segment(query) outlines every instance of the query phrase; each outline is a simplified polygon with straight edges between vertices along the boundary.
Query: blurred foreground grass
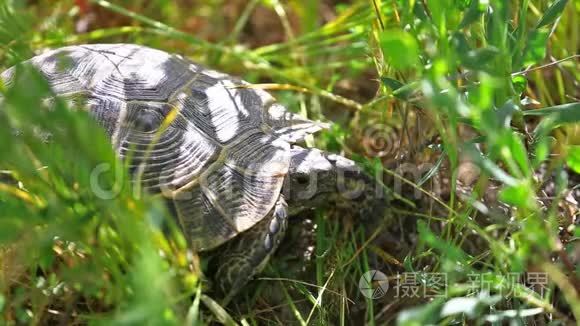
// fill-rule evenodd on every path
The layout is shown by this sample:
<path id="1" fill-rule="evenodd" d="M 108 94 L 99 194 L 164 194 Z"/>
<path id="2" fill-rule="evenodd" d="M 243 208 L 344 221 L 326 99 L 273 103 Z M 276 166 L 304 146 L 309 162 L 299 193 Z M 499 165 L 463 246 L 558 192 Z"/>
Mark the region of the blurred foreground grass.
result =
<path id="1" fill-rule="evenodd" d="M 69 110 L 66 103 L 57 100 L 53 110 L 39 110 L 50 90 L 34 71 L 21 67 L 14 84 L 3 86 L 0 127 L 0 311 L 6 324 L 89 323 L 144 324 L 194 324 L 216 320 L 227 323 L 338 324 L 398 324 L 406 325 L 501 322 L 575 324 L 580 318 L 580 254 L 577 201 L 580 166 L 580 107 L 578 103 L 579 3 L 572 1 L 356 1 L 340 3 L 329 1 L 124 1 L 6 1 L 0 4 L 0 67 L 7 68 L 48 48 L 90 42 L 133 42 L 183 54 L 197 61 L 269 88 L 288 107 L 312 118 L 335 121 L 334 129 L 308 142 L 332 151 L 342 151 L 385 176 L 385 185 L 413 203 L 394 208 L 393 216 L 371 229 L 336 212 L 316 212 L 298 221 L 260 281 L 254 282 L 226 312 L 203 293 L 199 277 L 202 262 L 186 249 L 185 242 L 159 203 L 136 196 L 104 136 L 80 110 Z M 390 290 L 381 299 L 366 299 L 358 289 L 360 276 L 368 270 L 380 270 L 389 277 Z M 92 182 L 118 192 L 113 199 L 96 196 Z M 546 276 L 546 282 L 533 287 L 529 275 Z M 422 295 L 402 295 L 403 286 L 419 291 Z M 97 181 L 90 177 L 95 168 L 104 170 Z M 434 283 L 433 275 L 445 275 L 445 283 Z M 39 135 L 51 134 L 48 144 Z M 515 276 L 525 281 L 508 283 Z"/>

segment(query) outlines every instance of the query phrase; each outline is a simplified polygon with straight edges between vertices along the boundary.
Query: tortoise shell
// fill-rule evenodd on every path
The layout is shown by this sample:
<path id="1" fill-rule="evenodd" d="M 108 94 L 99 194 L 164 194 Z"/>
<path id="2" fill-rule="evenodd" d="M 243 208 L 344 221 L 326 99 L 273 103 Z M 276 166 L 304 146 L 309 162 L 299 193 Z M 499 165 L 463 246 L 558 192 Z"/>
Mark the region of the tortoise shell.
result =
<path id="1" fill-rule="evenodd" d="M 122 159 L 128 160 L 129 167 L 148 191 L 162 194 L 171 203 L 187 237 L 196 251 L 214 248 L 251 227 L 264 218 L 273 207 L 280 194 L 283 183 L 288 171 L 290 144 L 302 139 L 308 134 L 321 129 L 321 125 L 289 112 L 265 91 L 250 87 L 248 83 L 222 73 L 205 68 L 177 55 L 142 46 L 129 44 L 95 44 L 65 47 L 42 54 L 27 61 L 38 69 L 47 79 L 56 95 L 67 96 L 83 96 L 89 112 L 108 134 L 115 150 Z M 2 73 L 2 78 L 9 82 L 14 68 Z"/>

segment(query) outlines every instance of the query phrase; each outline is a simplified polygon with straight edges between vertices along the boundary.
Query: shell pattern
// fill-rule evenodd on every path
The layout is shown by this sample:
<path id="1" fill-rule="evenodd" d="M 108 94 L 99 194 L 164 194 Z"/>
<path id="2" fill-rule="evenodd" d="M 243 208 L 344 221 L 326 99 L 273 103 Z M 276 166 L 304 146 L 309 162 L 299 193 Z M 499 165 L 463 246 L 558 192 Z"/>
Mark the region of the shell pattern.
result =
<path id="1" fill-rule="evenodd" d="M 84 97 L 90 113 L 105 130 L 119 156 L 129 161 L 130 170 L 139 171 L 139 179 L 150 192 L 163 194 L 171 202 L 181 224 L 194 249 L 199 250 L 212 249 L 253 226 L 269 213 L 280 194 L 283 182 L 288 170 L 290 145 L 307 135 L 322 128 L 321 124 L 305 119 L 287 110 L 265 91 L 250 87 L 246 82 L 195 64 L 180 56 L 138 45 L 122 44 L 92 44 L 66 47 L 44 53 L 29 60 L 47 79 L 56 95 Z M 9 83 L 12 69 L 1 75 Z"/>

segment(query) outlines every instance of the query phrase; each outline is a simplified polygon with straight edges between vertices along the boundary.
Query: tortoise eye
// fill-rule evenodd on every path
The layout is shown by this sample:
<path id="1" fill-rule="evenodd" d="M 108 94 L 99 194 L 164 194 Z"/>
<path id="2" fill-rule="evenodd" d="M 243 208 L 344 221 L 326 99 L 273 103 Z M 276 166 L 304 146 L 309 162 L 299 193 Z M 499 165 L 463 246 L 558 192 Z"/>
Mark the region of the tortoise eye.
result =
<path id="1" fill-rule="evenodd" d="M 306 174 L 301 174 L 297 176 L 296 177 L 295 179 L 297 183 L 301 185 L 305 185 L 309 184 L 310 180 L 309 176 Z"/>

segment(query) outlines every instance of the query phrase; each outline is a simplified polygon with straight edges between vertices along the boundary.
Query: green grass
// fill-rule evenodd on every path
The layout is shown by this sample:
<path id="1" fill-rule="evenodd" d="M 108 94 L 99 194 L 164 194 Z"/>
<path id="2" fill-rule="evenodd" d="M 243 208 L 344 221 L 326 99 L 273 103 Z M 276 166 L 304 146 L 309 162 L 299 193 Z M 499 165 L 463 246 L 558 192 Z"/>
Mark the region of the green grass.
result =
<path id="1" fill-rule="evenodd" d="M 248 1 L 229 16 L 232 4 L 225 0 L 181 5 L 168 1 L 89 1 L 97 18 L 90 33 L 75 33 L 80 10 L 69 1 L 40 0 L 29 4 L 9 0 L 0 5 L 0 67 L 7 68 L 47 48 L 83 43 L 133 42 L 183 54 L 196 61 L 266 87 L 286 106 L 311 118 L 336 122 L 332 129 L 307 141 L 308 145 L 346 154 L 383 177 L 387 189 L 399 189 L 397 203 L 386 217 L 360 222 L 333 210 L 313 213 L 296 220 L 280 250 L 266 269 L 229 307 L 223 308 L 208 295 L 207 286 L 199 280 L 206 260 L 188 251 L 185 240 L 156 199 L 138 200 L 105 138 L 87 117 L 58 100 L 54 110 L 38 110 L 50 89 L 34 72 L 22 68 L 15 83 L 2 88 L 0 128 L 0 313 L 5 324 L 45 324 L 51 322 L 109 324 L 206 324 L 212 321 L 243 324 L 385 324 L 416 325 L 431 324 L 536 323 L 572 324 L 580 322 L 580 288 L 578 208 L 563 201 L 580 179 L 580 106 L 578 99 L 579 4 L 574 1 L 517 0 L 355 1 L 333 6 L 326 1 Z M 386 296 L 375 300 L 364 298 L 358 288 L 360 276 L 372 269 L 382 270 L 390 280 Z M 99 181 L 104 187 L 122 186 L 113 200 L 99 198 L 90 189 L 90 171 L 104 163 L 107 169 Z M 521 284 L 507 289 L 505 280 L 529 272 L 548 276 L 543 295 Z M 433 296 L 397 297 L 396 287 L 405 275 L 418 279 L 412 286 Z M 285 39 L 271 44 L 258 43 L 273 28 Z M 35 126 L 53 134 L 50 146 L 35 136 Z M 537 175 L 549 176 L 554 190 L 548 196 Z M 465 169 L 476 174 L 467 194 L 454 190 L 466 188 Z M 478 292 L 472 277 L 484 277 L 488 293 Z M 444 272 L 448 286 L 436 287 L 431 278 Z M 489 194 L 493 194 L 510 209 L 501 210 Z M 270 18 L 274 27 L 251 27 Z M 318 11 L 333 13 L 323 24 Z M 415 170 L 426 162 L 418 175 L 401 172 Z M 24 130 L 21 136 L 13 137 L 12 128 Z M 434 182 L 447 180 L 438 193 Z"/>

